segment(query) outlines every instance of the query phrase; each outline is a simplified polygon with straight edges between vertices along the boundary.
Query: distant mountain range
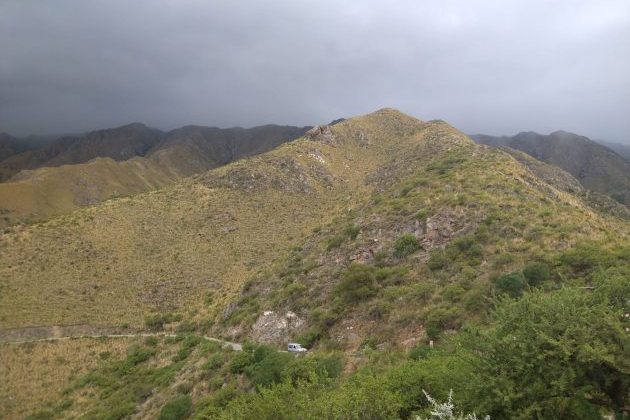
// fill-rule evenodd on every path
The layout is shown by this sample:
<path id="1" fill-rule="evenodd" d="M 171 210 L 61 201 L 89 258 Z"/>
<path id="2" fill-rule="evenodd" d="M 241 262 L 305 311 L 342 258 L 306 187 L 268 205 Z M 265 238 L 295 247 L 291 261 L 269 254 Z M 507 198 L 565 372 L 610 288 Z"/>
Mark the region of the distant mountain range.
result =
<path id="1" fill-rule="evenodd" d="M 618 154 L 626 159 L 626 160 L 630 160 L 630 145 L 621 143 L 609 142 L 602 140 L 595 139 L 594 141 L 614 151 Z"/>
<path id="2" fill-rule="evenodd" d="M 26 220 L 41 220 L 53 215 L 66 213 L 84 205 L 91 205 L 113 197 L 132 195 L 170 184 L 180 179 L 233 161 L 240 158 L 264 152 L 303 135 L 310 127 L 303 127 L 268 125 L 246 129 L 242 128 L 223 129 L 199 126 L 186 126 L 166 133 L 139 123 L 135 123 L 111 129 L 94 131 L 81 136 L 66 136 L 58 139 L 34 143 L 23 142 L 8 135 L 2 135 L 2 148 L 5 159 L 0 162 L 0 178 L 8 182 L 0 183 L 0 210 L 2 214 L 0 226 Z"/>
<path id="3" fill-rule="evenodd" d="M 500 137 L 479 134 L 470 136 L 474 140 L 479 143 L 499 147 L 505 147 L 522 151 L 539 160 L 562 168 L 578 179 L 584 187 L 610 196 L 619 202 L 630 206 L 630 162 L 613 150 L 583 136 L 563 131 L 557 131 L 545 136 L 534 132 L 523 132 L 511 137 L 506 136 Z"/>

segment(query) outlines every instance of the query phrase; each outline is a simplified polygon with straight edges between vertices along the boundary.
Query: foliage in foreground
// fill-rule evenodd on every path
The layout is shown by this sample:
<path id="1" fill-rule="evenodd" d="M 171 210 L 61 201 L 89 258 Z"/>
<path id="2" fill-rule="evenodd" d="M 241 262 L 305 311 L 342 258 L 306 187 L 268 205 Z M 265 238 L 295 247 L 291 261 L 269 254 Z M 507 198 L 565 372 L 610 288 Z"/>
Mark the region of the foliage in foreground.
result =
<path id="1" fill-rule="evenodd" d="M 224 419 L 355 418 L 406 418 L 431 415 L 436 409 L 434 403 L 427 404 L 423 390 L 444 399 L 451 389 L 455 389 L 459 405 L 464 411 L 488 414 L 494 419 L 568 418 L 597 419 L 605 412 L 615 411 L 619 416 L 626 400 L 630 381 L 630 366 L 623 314 L 627 312 L 630 288 L 624 276 L 613 272 L 597 276 L 595 289 L 566 288 L 550 293 L 535 291 L 526 294 L 519 300 L 504 298 L 495 310 L 492 324 L 486 328 L 468 328 L 445 345 L 443 349 L 426 353 L 418 359 L 383 367 L 376 363 L 369 364 L 342 383 L 320 377 L 302 378 L 298 382 L 285 381 L 252 394 L 245 394 L 232 401 L 215 417 Z M 449 399 L 447 405 L 455 403 Z"/>

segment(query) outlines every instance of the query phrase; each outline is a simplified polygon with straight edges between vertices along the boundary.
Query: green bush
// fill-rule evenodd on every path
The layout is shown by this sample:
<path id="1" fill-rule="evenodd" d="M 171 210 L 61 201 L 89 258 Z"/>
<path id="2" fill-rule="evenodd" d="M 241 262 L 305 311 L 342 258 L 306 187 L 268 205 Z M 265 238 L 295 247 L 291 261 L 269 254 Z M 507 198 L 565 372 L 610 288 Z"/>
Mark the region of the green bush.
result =
<path id="1" fill-rule="evenodd" d="M 314 327 L 299 336 L 296 340 L 296 342 L 307 348 L 312 348 L 315 343 L 321 338 L 322 334 L 321 329 L 317 328 L 318 327 Z"/>
<path id="2" fill-rule="evenodd" d="M 458 324 L 456 321 L 458 315 L 456 307 L 436 307 L 430 311 L 429 315 L 426 317 L 425 328 L 427 336 L 432 339 L 438 338 L 441 332 L 447 329 L 456 328 Z"/>
<path id="3" fill-rule="evenodd" d="M 156 349 L 150 348 L 132 347 L 129 352 L 127 356 L 127 363 L 132 365 L 136 365 L 143 362 L 148 360 L 156 353 Z"/>
<path id="4" fill-rule="evenodd" d="M 178 420 L 185 419 L 189 417 L 192 411 L 192 398 L 188 395 L 181 395 L 165 404 L 162 409 L 159 416 L 159 420 Z"/>
<path id="5" fill-rule="evenodd" d="M 427 262 L 427 266 L 433 271 L 442 269 L 448 265 L 448 259 L 446 255 L 443 251 L 435 251 L 431 253 Z"/>
<path id="6" fill-rule="evenodd" d="M 509 273 L 501 275 L 497 280 L 495 284 L 497 290 L 501 293 L 505 293 L 514 298 L 521 296 L 525 287 L 525 279 L 521 273 L 516 272 L 514 273 Z"/>
<path id="7" fill-rule="evenodd" d="M 607 278 L 602 280 L 593 291 L 567 287 L 554 292 L 535 291 L 518 300 L 507 300 L 500 303 L 493 316 L 493 326 L 485 330 L 472 329 L 463 335 L 463 346 L 474 356 L 470 360 L 475 372 L 477 410 L 489 413 L 492 418 L 586 419 L 600 419 L 603 411 L 616 413 L 616 418 L 623 418 L 622 411 L 627 402 L 627 392 L 630 381 L 628 377 L 627 335 L 624 330 L 623 307 L 614 303 L 620 293 L 625 296 L 630 296 L 630 286 L 626 279 Z"/>
<path id="8" fill-rule="evenodd" d="M 340 247 L 344 240 L 344 236 L 334 236 L 328 240 L 326 247 L 326 250 L 329 251 L 335 248 L 336 248 Z"/>
<path id="9" fill-rule="evenodd" d="M 405 234 L 400 237 L 395 241 L 394 248 L 394 256 L 397 258 L 403 258 L 415 252 L 421 248 L 421 246 L 417 238 L 413 235 L 409 234 Z"/>
<path id="10" fill-rule="evenodd" d="M 341 297 L 344 302 L 349 303 L 356 303 L 373 297 L 377 291 L 377 285 L 375 273 L 376 268 L 360 264 L 352 264 L 343 275 L 341 282 L 335 288 L 335 293 Z"/>
<path id="11" fill-rule="evenodd" d="M 164 325 L 172 322 L 181 321 L 182 317 L 181 315 L 168 313 L 170 314 L 153 314 L 145 316 L 145 324 L 147 328 L 151 330 L 156 331 L 162 330 Z"/>
<path id="12" fill-rule="evenodd" d="M 551 274 L 549 266 L 547 264 L 540 262 L 536 262 L 528 264 L 524 267 L 522 271 L 523 275 L 527 281 L 530 286 L 534 287 L 545 281 L 550 278 L 550 274 Z"/>
<path id="13" fill-rule="evenodd" d="M 430 347 L 424 344 L 419 344 L 412 348 L 409 352 L 409 358 L 413 360 L 419 360 L 426 359 L 429 355 L 432 350 Z"/>
<path id="14" fill-rule="evenodd" d="M 356 238 L 360 232 L 360 227 L 352 224 L 349 225 L 345 227 L 344 233 L 352 240 L 356 239 Z"/>

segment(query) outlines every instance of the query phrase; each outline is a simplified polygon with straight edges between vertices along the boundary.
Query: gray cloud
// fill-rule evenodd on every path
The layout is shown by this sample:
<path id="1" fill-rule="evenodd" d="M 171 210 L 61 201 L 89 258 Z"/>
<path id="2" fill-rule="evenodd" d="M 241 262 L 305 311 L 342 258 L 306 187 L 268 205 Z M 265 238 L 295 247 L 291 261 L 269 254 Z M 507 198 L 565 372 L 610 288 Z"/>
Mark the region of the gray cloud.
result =
<path id="1" fill-rule="evenodd" d="M 48 2 L 31 0 L 0 0 L 0 130 L 20 134 L 85 130 L 139 121 L 164 129 L 191 123 L 225 126 L 269 123 L 312 124 L 364 113 L 389 105 L 423 119 L 442 118 L 468 133 L 511 134 L 524 130 L 548 131 L 563 129 L 613 141 L 630 142 L 630 2 L 626 0 L 514 0 L 501 2 L 486 0 L 303 1 L 155 0 L 57 0 Z"/>

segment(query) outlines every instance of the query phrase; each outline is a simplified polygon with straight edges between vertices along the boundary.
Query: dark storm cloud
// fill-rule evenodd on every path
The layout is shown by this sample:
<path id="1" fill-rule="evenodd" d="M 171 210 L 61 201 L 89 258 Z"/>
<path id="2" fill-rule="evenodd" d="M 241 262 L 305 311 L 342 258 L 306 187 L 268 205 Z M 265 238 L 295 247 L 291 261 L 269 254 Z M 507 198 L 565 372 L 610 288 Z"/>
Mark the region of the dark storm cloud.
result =
<path id="1" fill-rule="evenodd" d="M 597 138 L 630 142 L 630 5 L 627 0 L 403 1 L 192 1 L 186 0 L 154 1 L 61 1 L 0 0 L 0 129 L 18 134 L 85 130 L 137 121 L 164 128 L 191 123 L 225 126 L 268 123 L 312 124 L 392 106 L 423 119 L 442 118 L 468 133 L 511 134 L 525 129 L 546 132 L 561 128 Z"/>

